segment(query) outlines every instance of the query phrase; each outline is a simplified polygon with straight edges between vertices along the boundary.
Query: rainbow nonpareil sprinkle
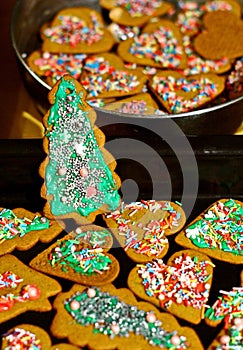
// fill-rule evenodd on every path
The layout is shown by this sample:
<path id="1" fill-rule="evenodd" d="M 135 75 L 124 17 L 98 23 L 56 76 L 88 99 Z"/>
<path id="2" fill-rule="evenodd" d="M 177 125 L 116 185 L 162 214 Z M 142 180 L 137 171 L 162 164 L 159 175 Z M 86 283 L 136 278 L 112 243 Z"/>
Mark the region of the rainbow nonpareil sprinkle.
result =
<path id="1" fill-rule="evenodd" d="M 163 1 L 161 0 L 117 0 L 116 2 L 116 6 L 119 6 L 125 8 L 129 13 L 132 17 L 140 17 L 144 15 L 151 16 L 155 14 L 156 9 L 160 7 L 163 3 Z"/>
<path id="2" fill-rule="evenodd" d="M 59 265 L 63 271 L 68 271 L 68 268 L 70 268 L 76 272 L 81 274 L 90 276 L 94 273 L 98 273 L 102 274 L 102 272 L 108 270 L 111 260 L 107 255 L 103 253 L 103 248 L 79 248 L 80 243 L 79 240 L 74 238 L 75 239 L 69 239 L 58 242 L 58 246 L 53 249 L 49 255 L 48 260 L 52 267 Z"/>
<path id="3" fill-rule="evenodd" d="M 44 31 L 44 35 L 51 40 L 51 41 L 61 45 L 63 44 L 67 44 L 74 47 L 80 43 L 84 43 L 88 45 L 91 45 L 100 41 L 103 35 L 103 24 L 100 23 L 95 13 L 91 12 L 90 15 L 91 21 L 91 25 L 87 25 L 85 21 L 80 18 L 76 16 L 67 15 L 59 17 L 60 25 L 50 28 L 46 28 Z"/>
<path id="4" fill-rule="evenodd" d="M 34 61 L 34 64 L 42 71 L 42 75 L 51 79 L 52 83 L 55 84 L 64 74 L 68 74 L 72 75 L 75 79 L 79 79 L 81 74 L 84 60 L 87 56 L 84 54 L 73 54 L 57 53 L 43 52 L 39 58 Z"/>
<path id="5" fill-rule="evenodd" d="M 81 84 L 85 87 L 88 92 L 88 97 L 96 97 L 103 93 L 114 91 L 119 91 L 122 93 L 132 92 L 140 83 L 136 75 L 135 75 L 127 69 L 116 69 L 115 67 L 102 57 L 89 57 L 85 62 L 84 69 L 87 73 L 86 77 L 81 80 Z"/>
<path id="6" fill-rule="evenodd" d="M 178 68 L 181 62 L 183 53 L 183 48 L 179 43 L 173 32 L 170 28 L 161 26 L 152 33 L 143 33 L 135 37 L 133 42 L 129 49 L 130 54 L 131 54 L 138 58 L 145 59 L 150 59 L 157 63 L 160 63 L 162 67 L 171 68 Z"/>
<path id="7" fill-rule="evenodd" d="M 210 284 L 209 282 L 212 277 L 207 271 L 207 266 L 212 265 L 211 262 L 204 260 L 199 262 L 197 257 L 193 257 L 193 258 L 186 254 L 183 254 L 175 258 L 172 263 L 168 265 L 164 263 L 162 259 L 157 259 L 147 263 L 146 265 L 139 264 L 138 273 L 142 279 L 143 286 L 145 291 L 148 296 L 158 298 L 159 301 L 162 308 L 169 309 L 173 303 L 180 305 L 190 306 L 200 310 L 203 307 L 207 301 L 209 296 Z"/>
<path id="8" fill-rule="evenodd" d="M 194 245 L 202 248 L 219 249 L 225 252 L 231 253 L 235 255 L 243 256 L 243 207 L 238 203 L 232 199 L 224 202 L 218 201 L 194 223 L 186 228 L 186 237 L 192 241 Z"/>
<path id="9" fill-rule="evenodd" d="M 7 348 L 4 349 L 6 350 L 16 350 L 20 349 L 27 350 L 41 350 L 42 346 L 40 341 L 35 334 L 27 330 L 17 327 L 10 331 L 8 332 L 3 335 L 3 340 L 7 341 L 6 342 Z"/>

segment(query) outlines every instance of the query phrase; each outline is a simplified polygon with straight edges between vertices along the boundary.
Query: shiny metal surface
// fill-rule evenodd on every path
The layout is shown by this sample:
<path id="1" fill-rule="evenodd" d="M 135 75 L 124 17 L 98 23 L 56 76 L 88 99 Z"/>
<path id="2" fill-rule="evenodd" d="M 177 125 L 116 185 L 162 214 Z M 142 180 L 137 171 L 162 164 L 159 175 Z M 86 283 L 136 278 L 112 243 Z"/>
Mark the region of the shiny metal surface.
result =
<path id="1" fill-rule="evenodd" d="M 39 110 L 44 114 L 49 106 L 47 97 L 50 87 L 38 76 L 29 68 L 25 61 L 25 57 L 40 46 L 40 41 L 38 40 L 39 30 L 42 24 L 50 20 L 56 12 L 65 7 L 70 7 L 87 6 L 99 10 L 98 0 L 57 0 L 53 1 L 47 0 L 17 0 L 11 18 L 11 39 L 16 54 L 18 58 L 20 70 L 27 89 L 32 97 L 35 101 Z M 204 135 L 233 134 L 240 125 L 243 119 L 243 96 L 235 100 L 220 105 L 180 114 L 165 116 L 160 116 L 154 115 L 143 117 L 147 119 L 148 128 L 151 123 L 161 125 L 164 119 L 172 119 L 181 129 L 187 135 Z M 109 111 L 105 111 L 99 108 L 95 108 L 97 112 L 97 118 L 101 125 L 103 119 L 112 121 L 112 117 L 124 123 L 132 118 L 135 125 L 137 119 L 142 118 L 137 116 L 117 113 Z"/>

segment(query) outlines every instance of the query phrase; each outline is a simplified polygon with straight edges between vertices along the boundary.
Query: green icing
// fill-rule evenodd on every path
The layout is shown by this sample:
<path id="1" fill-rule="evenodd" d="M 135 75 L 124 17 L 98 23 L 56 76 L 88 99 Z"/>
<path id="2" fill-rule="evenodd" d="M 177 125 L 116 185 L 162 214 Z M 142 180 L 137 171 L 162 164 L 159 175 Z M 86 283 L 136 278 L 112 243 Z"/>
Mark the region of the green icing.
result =
<path id="1" fill-rule="evenodd" d="M 241 205 L 232 199 L 230 199 L 224 202 L 218 201 L 203 215 L 203 217 L 187 227 L 186 231 L 186 237 L 190 239 L 194 245 L 200 248 L 221 249 L 219 250 L 241 256 L 243 255 L 243 242 L 242 238 L 243 232 L 243 209 Z"/>
<path id="2" fill-rule="evenodd" d="M 86 112 L 81 108 L 83 104 L 81 95 L 77 93 L 74 82 L 62 79 L 55 95 L 55 101 L 50 110 L 48 121 L 48 129 L 46 135 L 49 139 L 49 161 L 46 168 L 46 179 L 47 195 L 54 196 L 50 203 L 52 212 L 55 215 L 67 214 L 73 212 L 77 212 L 83 216 L 87 216 L 98 209 L 103 205 L 107 205 L 110 210 L 115 210 L 118 206 L 120 202 L 120 198 L 115 181 L 109 168 L 105 162 L 94 135 L 91 124 Z M 80 171 L 84 171 L 83 175 Z"/>
<path id="3" fill-rule="evenodd" d="M 36 216 L 33 220 L 26 218 L 18 218 L 12 210 L 8 209 L 3 209 L 0 213 L 0 239 L 1 241 L 13 239 L 17 236 L 21 237 L 28 233 L 32 231 L 38 230 L 42 230 L 46 229 L 50 227 L 50 222 L 47 218 L 43 217 Z"/>
<path id="4" fill-rule="evenodd" d="M 85 248 L 79 248 L 80 243 L 78 239 L 69 239 L 62 241 L 58 241 L 58 246 L 53 249 L 49 255 L 49 261 L 52 266 L 58 265 L 62 267 L 62 270 L 66 272 L 68 266 L 72 269 L 77 273 L 84 275 L 90 276 L 93 274 L 101 273 L 109 269 L 109 266 L 112 262 L 110 258 L 105 254 L 101 252 L 104 251 L 100 248 L 95 249 Z"/>

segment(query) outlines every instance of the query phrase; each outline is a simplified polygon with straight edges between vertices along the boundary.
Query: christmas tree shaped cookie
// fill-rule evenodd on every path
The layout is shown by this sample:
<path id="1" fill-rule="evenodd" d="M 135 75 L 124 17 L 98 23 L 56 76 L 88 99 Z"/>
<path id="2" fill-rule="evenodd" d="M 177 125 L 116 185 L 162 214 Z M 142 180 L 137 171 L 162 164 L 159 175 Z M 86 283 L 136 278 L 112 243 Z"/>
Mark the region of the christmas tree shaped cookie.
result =
<path id="1" fill-rule="evenodd" d="M 56 83 L 49 94 L 49 100 L 52 105 L 44 117 L 43 122 L 46 129 L 43 146 L 47 156 L 40 167 L 40 175 L 44 178 L 44 183 L 41 190 L 41 196 L 46 199 L 46 203 L 44 207 L 44 213 L 47 217 L 51 218 L 55 217 L 61 219 L 71 218 L 80 224 L 86 224 L 94 221 L 97 214 L 116 209 L 120 203 L 120 197 L 118 191 L 120 180 L 118 176 L 114 173 L 116 162 L 109 152 L 104 147 L 105 137 L 101 130 L 95 126 L 96 115 L 92 108 L 85 101 L 86 93 L 84 88 L 72 76 L 66 75 Z"/>

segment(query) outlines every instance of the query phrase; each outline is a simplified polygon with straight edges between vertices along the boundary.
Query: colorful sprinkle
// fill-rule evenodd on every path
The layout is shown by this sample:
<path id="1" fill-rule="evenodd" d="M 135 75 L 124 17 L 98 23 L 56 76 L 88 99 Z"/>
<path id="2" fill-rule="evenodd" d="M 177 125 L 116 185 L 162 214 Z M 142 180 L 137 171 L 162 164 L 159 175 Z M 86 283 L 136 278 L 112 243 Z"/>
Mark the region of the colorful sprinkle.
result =
<path id="1" fill-rule="evenodd" d="M 190 239 L 195 246 L 202 248 L 219 249 L 225 252 L 231 253 L 235 255 L 243 256 L 243 207 L 238 203 L 232 199 L 230 199 L 225 202 L 218 201 L 205 213 L 201 217 L 201 218 L 191 225 L 186 228 L 186 237 Z"/>
<path id="2" fill-rule="evenodd" d="M 21 350 L 19 349 L 28 350 L 41 350 L 42 348 L 40 341 L 35 334 L 27 330 L 20 328 L 14 328 L 14 330 L 8 332 L 3 335 L 3 340 L 7 341 L 6 342 L 7 348 L 6 346 L 5 350 Z"/>

